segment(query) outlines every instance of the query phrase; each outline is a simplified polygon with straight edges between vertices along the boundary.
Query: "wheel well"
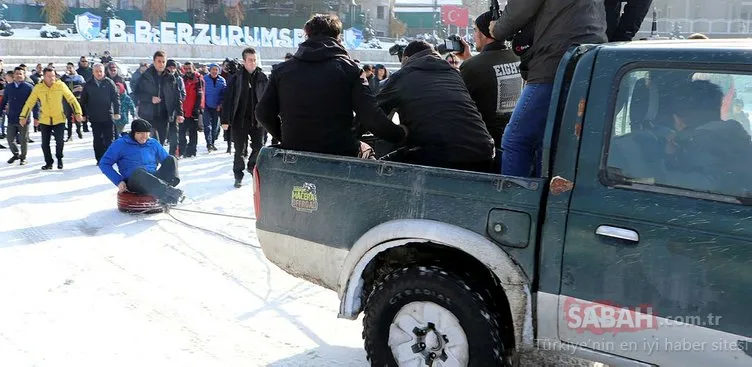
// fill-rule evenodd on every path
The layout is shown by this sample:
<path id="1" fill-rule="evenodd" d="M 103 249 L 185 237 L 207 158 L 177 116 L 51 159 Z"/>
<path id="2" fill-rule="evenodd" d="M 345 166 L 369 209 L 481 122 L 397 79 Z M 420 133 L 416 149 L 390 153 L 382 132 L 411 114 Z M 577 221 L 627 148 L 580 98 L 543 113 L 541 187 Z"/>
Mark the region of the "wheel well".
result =
<path id="1" fill-rule="evenodd" d="M 425 266 L 435 265 L 461 276 L 490 303 L 489 308 L 493 310 L 501 328 L 502 340 L 508 351 L 515 347 L 515 337 L 512 316 L 508 300 L 499 280 L 493 272 L 488 269 L 486 265 L 474 257 L 461 250 L 429 242 L 409 243 L 402 246 L 391 248 L 379 254 L 367 265 L 362 274 L 363 284 L 361 296 L 366 304 L 375 284 L 388 274 L 407 265 Z"/>

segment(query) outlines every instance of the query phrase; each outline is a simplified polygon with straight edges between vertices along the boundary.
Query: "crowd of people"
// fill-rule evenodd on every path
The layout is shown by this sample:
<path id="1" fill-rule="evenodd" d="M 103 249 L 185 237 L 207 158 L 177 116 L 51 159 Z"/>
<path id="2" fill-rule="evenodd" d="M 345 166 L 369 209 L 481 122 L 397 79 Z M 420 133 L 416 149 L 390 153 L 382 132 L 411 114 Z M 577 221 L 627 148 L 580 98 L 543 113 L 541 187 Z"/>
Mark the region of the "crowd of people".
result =
<path id="1" fill-rule="evenodd" d="M 203 131 L 207 152 L 216 151 L 221 131 L 229 153 L 233 152 L 234 187 L 241 187 L 245 173 L 252 173 L 260 148 L 265 145 L 269 134 L 282 148 L 321 153 L 374 158 L 374 149 L 361 139 L 366 132 L 401 147 L 398 160 L 415 164 L 528 177 L 540 176 L 542 143 L 556 71 L 563 54 L 573 44 L 628 41 L 637 33 L 651 1 L 632 0 L 622 9 L 622 1 L 575 0 L 567 2 L 510 0 L 501 14 L 483 13 L 473 21 L 475 56 L 463 39 L 463 51 L 441 56 L 431 44 L 418 40 L 408 43 L 401 55 L 401 68 L 391 74 L 383 65 L 362 65 L 351 57 L 342 44 L 343 26 L 334 15 L 314 15 L 304 26 L 306 39 L 267 75 L 259 66 L 260 56 L 254 48 L 243 49 L 238 65 L 228 58 L 224 63 L 199 66 L 169 59 L 163 50 L 154 53 L 151 63 L 142 63 L 130 79 L 130 94 L 115 63 L 89 65 L 86 57 L 80 58 L 78 68 L 69 63 L 59 80 L 52 65 L 29 74 L 22 64 L 8 76 L 1 108 L 9 117 L 8 142 L 13 156 L 9 162 L 26 163 L 29 121 L 41 130 L 46 171 L 52 168 L 51 137 L 55 136 L 57 167 L 62 170 L 64 141 L 73 139 L 73 125 L 79 138 L 91 126 L 96 163 L 121 190 L 143 190 L 144 184 L 129 184 L 139 150 L 132 147 L 147 144 L 157 157 L 145 164 L 150 183 L 161 182 L 160 194 L 177 184 L 177 160 L 197 155 L 197 132 Z M 160 176 L 156 167 L 171 156 L 169 174 Z M 120 135 L 127 123 L 137 116 L 129 134 Z M 391 115 L 399 110 L 399 125 L 392 122 Z M 171 202 L 182 195 L 173 191 L 168 195 Z M 117 173 L 112 173 L 113 164 L 122 165 Z M 143 139 L 148 128 L 153 140 Z"/>

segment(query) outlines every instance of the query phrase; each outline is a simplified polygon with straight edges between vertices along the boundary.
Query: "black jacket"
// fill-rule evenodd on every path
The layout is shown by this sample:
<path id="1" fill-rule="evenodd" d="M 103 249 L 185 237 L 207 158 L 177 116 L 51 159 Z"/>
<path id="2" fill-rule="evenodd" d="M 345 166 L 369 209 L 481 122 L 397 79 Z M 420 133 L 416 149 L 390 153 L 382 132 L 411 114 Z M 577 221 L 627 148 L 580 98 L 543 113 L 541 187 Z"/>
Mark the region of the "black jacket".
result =
<path id="1" fill-rule="evenodd" d="M 138 115 L 147 120 L 153 119 L 158 113 L 157 108 L 161 107 L 152 103 L 152 97 L 157 96 L 163 100 L 159 103 L 165 105 L 168 119 L 171 120 L 177 116 L 183 116 L 182 100 L 180 99 L 178 83 L 176 77 L 165 70 L 161 78 L 152 64 L 140 77 L 133 92 L 139 103 Z"/>
<path id="2" fill-rule="evenodd" d="M 247 71 L 243 68 L 233 75 L 227 80 L 227 85 L 222 106 L 221 119 L 221 124 L 235 125 L 242 123 L 244 128 L 249 128 L 251 123 L 255 127 L 260 126 L 254 114 L 253 118 L 249 121 L 242 116 L 237 116 L 239 111 L 248 108 L 255 110 L 257 105 L 260 101 L 267 87 L 269 80 L 260 67 L 257 67 L 255 71 L 249 76 L 251 88 L 249 98 L 244 101 L 240 101 L 243 84 L 243 74 Z"/>
<path id="3" fill-rule="evenodd" d="M 652 0 L 605 0 L 604 4 L 606 9 L 607 29 L 608 42 L 631 41 L 639 30 L 643 21 L 651 7 Z M 623 15 L 621 11 L 623 2 L 627 2 L 625 3 Z"/>
<path id="4" fill-rule="evenodd" d="M 260 123 L 287 149 L 339 155 L 354 156 L 358 154 L 360 144 L 354 135 L 354 111 L 363 125 L 376 136 L 388 141 L 398 143 L 404 140 L 404 130 L 393 123 L 377 107 L 368 85 L 363 83 L 360 77 L 361 70 L 338 41 L 328 37 L 312 37 L 299 45 L 299 49 L 292 59 L 279 64 L 273 71 L 267 91 L 256 109 L 256 115 Z"/>
<path id="5" fill-rule="evenodd" d="M 437 54 L 429 50 L 412 55 L 402 68 L 391 75 L 377 97 L 380 106 L 388 113 L 395 109 L 399 112 L 400 122 L 409 128 L 408 146 L 421 148 L 421 155 L 429 157 L 432 161 L 450 163 L 470 163 L 490 161 L 494 153 L 494 143 L 476 106 L 463 82 L 461 75 Z"/>
<path id="6" fill-rule="evenodd" d="M 81 67 L 80 64 L 77 70 L 76 69 L 77 74 L 81 75 L 84 79 L 87 82 L 93 78 L 93 71 L 91 67 Z"/>
<path id="7" fill-rule="evenodd" d="M 500 148 L 501 137 L 521 94 L 523 86 L 523 81 L 519 70 L 520 60 L 512 50 L 506 49 L 500 41 L 485 46 L 481 53 L 463 62 L 460 67 L 460 72 L 471 97 L 475 102 L 482 116 L 488 130 L 495 142 L 497 148 Z"/>
<path id="8" fill-rule="evenodd" d="M 81 95 L 80 102 L 83 113 L 91 122 L 103 122 L 112 120 L 112 114 L 120 114 L 120 101 L 117 89 L 113 81 L 105 76 L 97 86 L 95 78 L 90 79 L 85 85 Z"/>

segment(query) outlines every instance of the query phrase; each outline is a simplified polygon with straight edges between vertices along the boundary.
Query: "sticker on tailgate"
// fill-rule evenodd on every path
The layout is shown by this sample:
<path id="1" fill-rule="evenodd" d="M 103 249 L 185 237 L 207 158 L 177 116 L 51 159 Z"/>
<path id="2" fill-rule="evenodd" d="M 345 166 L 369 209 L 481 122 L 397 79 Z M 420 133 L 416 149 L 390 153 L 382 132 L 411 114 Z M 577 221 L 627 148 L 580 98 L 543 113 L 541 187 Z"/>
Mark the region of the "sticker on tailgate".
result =
<path id="1" fill-rule="evenodd" d="M 312 213 L 318 209 L 317 193 L 315 184 L 309 183 L 305 183 L 301 186 L 293 186 L 291 196 L 291 205 L 298 211 Z"/>

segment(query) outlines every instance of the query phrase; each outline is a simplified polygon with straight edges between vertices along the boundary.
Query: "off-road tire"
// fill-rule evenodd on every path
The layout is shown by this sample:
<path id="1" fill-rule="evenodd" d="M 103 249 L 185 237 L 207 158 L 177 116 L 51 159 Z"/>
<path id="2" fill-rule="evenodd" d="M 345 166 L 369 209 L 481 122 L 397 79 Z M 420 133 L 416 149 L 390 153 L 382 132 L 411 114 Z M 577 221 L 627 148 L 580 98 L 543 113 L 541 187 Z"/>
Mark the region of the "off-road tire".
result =
<path id="1" fill-rule="evenodd" d="M 496 319 L 487 307 L 487 303 L 479 292 L 470 288 L 465 280 L 458 276 L 437 266 L 416 266 L 402 268 L 387 275 L 377 283 L 367 300 L 365 311 L 363 336 L 368 360 L 376 367 L 398 367 L 388 345 L 390 325 L 396 315 L 402 307 L 412 302 L 432 302 L 450 311 L 459 321 L 467 338 L 469 353 L 468 367 L 493 366 L 504 366 L 503 356 L 505 349 L 499 334 L 500 329 Z"/>

